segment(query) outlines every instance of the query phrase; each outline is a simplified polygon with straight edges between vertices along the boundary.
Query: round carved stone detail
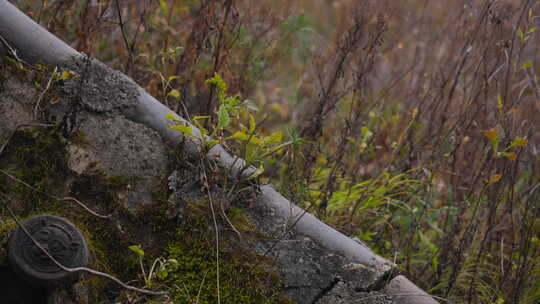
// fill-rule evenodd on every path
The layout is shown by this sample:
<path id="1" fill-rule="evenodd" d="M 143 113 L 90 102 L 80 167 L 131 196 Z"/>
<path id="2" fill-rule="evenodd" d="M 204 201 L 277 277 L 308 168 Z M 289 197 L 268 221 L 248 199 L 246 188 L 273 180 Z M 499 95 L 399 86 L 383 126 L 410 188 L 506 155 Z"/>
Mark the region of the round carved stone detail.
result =
<path id="1" fill-rule="evenodd" d="M 89 253 L 87 244 L 82 234 L 72 223 L 61 217 L 49 215 L 39 215 L 31 218 L 22 224 L 31 236 L 62 265 L 68 268 L 82 267 L 87 265 L 89 258 Z M 73 283 L 79 279 L 79 273 L 65 271 L 57 265 L 38 247 L 34 243 L 19 226 L 12 234 L 9 241 L 8 253 L 11 266 L 18 275 L 32 284 L 49 288 L 56 287 Z"/>

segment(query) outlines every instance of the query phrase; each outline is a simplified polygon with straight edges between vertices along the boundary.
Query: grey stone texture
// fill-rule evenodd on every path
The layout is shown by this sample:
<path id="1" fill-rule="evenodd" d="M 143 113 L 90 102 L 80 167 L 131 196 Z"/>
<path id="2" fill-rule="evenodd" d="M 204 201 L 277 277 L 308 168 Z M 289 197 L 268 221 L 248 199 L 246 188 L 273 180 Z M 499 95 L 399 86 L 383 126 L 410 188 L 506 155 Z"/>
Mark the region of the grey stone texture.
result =
<path id="1" fill-rule="evenodd" d="M 309 237 L 295 233 L 293 227 L 294 223 L 289 223 L 283 219 L 275 216 L 272 208 L 259 204 L 250 209 L 250 213 L 258 228 L 273 237 L 268 240 L 262 240 L 256 241 L 253 247 L 257 252 L 271 257 L 278 263 L 277 270 L 284 278 L 283 287 L 286 295 L 300 304 L 343 303 L 400 303 L 392 301 L 392 298 L 381 291 L 390 273 L 386 266 L 380 269 L 352 262 L 340 254 L 318 244 Z"/>
<path id="2" fill-rule="evenodd" d="M 87 114 L 81 119 L 79 129 L 84 135 L 84 143 L 71 144 L 68 148 L 68 164 L 73 171 L 80 174 L 98 169 L 104 170 L 110 176 L 118 176 L 123 178 L 129 183 L 124 191 L 120 194 L 127 208 L 135 208 L 139 205 L 148 205 L 153 203 L 152 194 L 162 183 L 162 179 L 166 176 L 168 163 L 166 147 L 157 133 L 144 126 L 128 120 L 120 116 L 114 116 L 110 117 L 91 114 Z"/>
<path id="3" fill-rule="evenodd" d="M 64 70 L 74 73 L 75 77 L 68 78 L 61 83 L 60 87 L 69 97 L 78 99 L 86 110 L 98 113 L 109 113 L 123 109 L 134 105 L 139 95 L 137 87 L 133 81 L 122 73 L 111 68 L 97 60 L 90 58 L 73 60 L 69 65 L 73 71 L 66 69 Z"/>
<path id="4" fill-rule="evenodd" d="M 17 81 L 15 78 L 8 78 L 0 82 L 0 140 L 2 143 L 9 138 L 15 129 L 19 126 L 27 124 L 37 123 L 32 114 L 32 102 L 35 102 L 38 95 L 36 88 L 30 83 Z"/>

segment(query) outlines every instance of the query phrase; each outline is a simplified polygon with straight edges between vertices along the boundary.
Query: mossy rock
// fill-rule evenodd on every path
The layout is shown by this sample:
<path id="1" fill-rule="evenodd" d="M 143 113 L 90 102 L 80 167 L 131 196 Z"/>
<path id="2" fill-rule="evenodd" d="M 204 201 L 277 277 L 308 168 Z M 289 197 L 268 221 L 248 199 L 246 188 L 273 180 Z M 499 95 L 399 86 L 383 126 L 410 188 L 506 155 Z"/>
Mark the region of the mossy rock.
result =
<path id="1" fill-rule="evenodd" d="M 177 268 L 164 276 L 151 278 L 151 288 L 169 292 L 169 298 L 175 303 L 189 303 L 198 298 L 200 303 L 215 303 L 217 299 L 217 268 L 214 224 L 211 218 L 208 202 L 205 195 L 187 203 L 189 207 L 183 222 L 169 215 L 170 209 L 176 207 L 166 201 L 167 185 L 161 184 L 158 189 L 151 189 L 159 199 L 159 204 L 146 206 L 136 212 L 128 212 L 120 202 L 119 194 L 129 185 L 129 178 L 108 175 L 103 169 L 76 174 L 67 167 L 67 148 L 72 142 L 53 129 L 28 129 L 17 132 L 7 146 L 0 160 L 0 168 L 20 181 L 15 180 L 5 175 L 0 175 L 0 190 L 11 199 L 10 205 L 21 221 L 38 214 L 51 214 L 67 218 L 81 230 L 87 239 L 92 256 L 90 267 L 115 276 L 121 280 L 139 286 L 144 286 L 138 257 L 128 247 L 139 243 L 146 253 L 142 262 L 147 273 L 156 259 L 175 259 L 178 263 Z M 232 238 L 222 233 L 219 243 L 219 282 L 220 298 L 223 303 L 287 303 L 286 299 L 280 296 L 280 277 L 269 269 L 273 268 L 272 262 L 242 247 Z M 87 276 L 81 284 L 86 286 L 90 303 L 108 303 L 130 297 L 145 297 L 123 290 L 112 282 L 99 277 Z M 0 264 L 7 264 L 5 246 L 9 232 L 17 226 L 5 210 L 0 216 Z M 102 214 L 112 214 L 110 219 L 97 218 L 74 203 L 58 199 L 67 195 L 74 196 L 90 208 Z M 233 221 L 243 230 L 254 229 L 247 216 L 243 216 L 241 209 L 234 209 L 230 214 Z M 145 298 L 150 303 L 160 303 L 158 298 Z M 223 232 L 227 224 L 218 222 L 219 230 Z"/>

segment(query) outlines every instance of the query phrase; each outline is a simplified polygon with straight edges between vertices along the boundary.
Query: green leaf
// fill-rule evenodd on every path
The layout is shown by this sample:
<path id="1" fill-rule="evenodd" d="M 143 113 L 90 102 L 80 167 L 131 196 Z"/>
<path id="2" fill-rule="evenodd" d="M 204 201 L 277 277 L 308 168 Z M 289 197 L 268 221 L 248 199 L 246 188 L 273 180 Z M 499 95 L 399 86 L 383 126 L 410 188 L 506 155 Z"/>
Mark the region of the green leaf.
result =
<path id="1" fill-rule="evenodd" d="M 253 116 L 254 115 L 249 115 L 249 130 L 252 134 L 254 132 L 256 128 L 256 124 L 255 119 Z"/>
<path id="2" fill-rule="evenodd" d="M 165 270 L 162 270 L 157 272 L 157 276 L 159 280 L 163 280 L 167 278 L 168 274 L 169 273 Z"/>
<path id="3" fill-rule="evenodd" d="M 370 232 L 365 232 L 361 234 L 359 238 L 364 241 L 369 241 L 373 240 L 373 235 L 376 233 Z"/>
<path id="4" fill-rule="evenodd" d="M 520 29 L 518 29 L 517 34 L 519 38 L 523 41 L 525 40 L 525 36 L 524 32 Z"/>
<path id="5" fill-rule="evenodd" d="M 184 134 L 195 137 L 194 136 L 193 130 L 188 126 L 184 125 L 175 125 L 173 126 L 169 126 L 170 129 L 173 129 L 179 131 Z"/>
<path id="6" fill-rule="evenodd" d="M 168 4 L 166 0 L 160 0 L 159 2 L 161 10 L 166 13 L 168 12 L 169 8 L 168 9 Z"/>
<path id="7" fill-rule="evenodd" d="M 211 140 L 207 143 L 208 149 L 210 149 L 216 145 L 219 144 L 219 140 L 214 140 L 216 139 L 212 140 Z"/>
<path id="8" fill-rule="evenodd" d="M 168 94 L 168 96 L 170 96 L 174 98 L 177 98 L 177 100 L 180 96 L 180 94 L 178 90 L 174 89 L 172 89 Z"/>
<path id="9" fill-rule="evenodd" d="M 78 75 L 78 74 L 68 71 L 63 71 L 61 75 L 60 73 L 59 79 L 62 80 L 66 80 L 77 77 Z"/>
<path id="10" fill-rule="evenodd" d="M 169 113 L 164 116 L 166 119 L 177 120 L 177 118 L 174 114 L 170 113 Z"/>
<path id="11" fill-rule="evenodd" d="M 283 134 L 281 131 L 277 131 L 273 133 L 269 136 L 270 137 L 265 138 L 264 143 L 267 144 L 274 143 L 278 143 L 282 141 L 283 139 Z"/>
<path id="12" fill-rule="evenodd" d="M 361 128 L 361 137 L 363 142 L 367 141 L 369 139 L 373 136 L 373 134 L 368 127 L 365 126 Z"/>
<path id="13" fill-rule="evenodd" d="M 491 128 L 491 129 L 484 131 L 483 132 L 484 136 L 486 136 L 489 140 L 493 147 L 494 151 L 497 151 L 498 149 L 499 140 L 499 136 L 498 132 L 496 128 Z"/>
<path id="14" fill-rule="evenodd" d="M 504 107 L 504 103 L 501 95 L 498 95 L 497 98 L 497 108 L 499 109 L 503 109 Z"/>
<path id="15" fill-rule="evenodd" d="M 251 174 L 249 178 L 256 178 L 261 175 L 264 171 L 264 169 L 262 165 L 260 167 L 256 169 L 256 171 L 252 174 Z"/>
<path id="16" fill-rule="evenodd" d="M 525 69 L 531 68 L 533 66 L 533 62 L 531 61 L 526 61 L 522 64 L 522 68 Z"/>
<path id="17" fill-rule="evenodd" d="M 218 123 L 217 128 L 218 130 L 222 130 L 223 129 L 229 125 L 231 120 L 226 106 L 222 104 L 219 108 L 217 113 L 218 115 Z"/>
<path id="18" fill-rule="evenodd" d="M 128 248 L 139 256 L 142 257 L 144 257 L 145 253 L 143 249 L 142 249 L 140 245 L 132 245 L 128 247 Z"/>
<path id="19" fill-rule="evenodd" d="M 207 119 L 211 117 L 207 115 L 203 115 L 205 116 L 195 116 L 191 119 L 196 120 Z"/>
<path id="20" fill-rule="evenodd" d="M 501 180 L 502 176 L 501 174 L 496 174 L 492 176 L 491 177 L 488 181 L 488 185 L 489 183 L 490 185 L 498 182 Z"/>
<path id="21" fill-rule="evenodd" d="M 179 264 L 178 260 L 173 258 L 166 260 L 166 264 L 168 269 L 176 270 L 178 268 Z"/>
<path id="22" fill-rule="evenodd" d="M 436 252 L 437 250 L 437 246 L 426 236 L 420 231 L 418 231 L 418 233 L 421 243 L 423 244 L 433 252 Z"/>
<path id="23" fill-rule="evenodd" d="M 209 133 L 207 129 L 202 125 L 204 124 L 201 124 L 199 120 L 193 120 L 193 124 L 200 130 L 201 134 L 205 135 Z"/>
<path id="24" fill-rule="evenodd" d="M 385 204 L 389 202 L 388 201 L 379 197 L 371 197 L 361 203 L 358 209 L 354 211 L 361 211 L 373 209 L 380 206 Z"/>
<path id="25" fill-rule="evenodd" d="M 218 98 L 220 102 L 221 103 L 225 103 L 224 102 L 228 88 L 227 84 L 225 82 L 222 78 L 218 73 L 215 73 L 213 77 L 206 80 L 206 84 L 211 84 L 215 86 L 218 93 Z"/>
<path id="26" fill-rule="evenodd" d="M 513 161 L 517 160 L 517 154 L 514 152 L 502 152 L 500 156 L 508 158 L 508 159 Z"/>
<path id="27" fill-rule="evenodd" d="M 519 138 L 513 139 L 515 140 L 511 143 L 511 147 L 519 147 L 528 145 L 528 140 L 525 138 L 517 137 Z"/>
<path id="28" fill-rule="evenodd" d="M 231 139 L 236 139 L 244 141 L 248 141 L 248 139 L 250 143 L 253 143 L 258 145 L 262 143 L 262 142 L 260 139 L 253 135 L 246 134 L 246 133 L 242 131 L 238 131 L 233 134 L 233 135 L 226 138 L 226 140 Z"/>

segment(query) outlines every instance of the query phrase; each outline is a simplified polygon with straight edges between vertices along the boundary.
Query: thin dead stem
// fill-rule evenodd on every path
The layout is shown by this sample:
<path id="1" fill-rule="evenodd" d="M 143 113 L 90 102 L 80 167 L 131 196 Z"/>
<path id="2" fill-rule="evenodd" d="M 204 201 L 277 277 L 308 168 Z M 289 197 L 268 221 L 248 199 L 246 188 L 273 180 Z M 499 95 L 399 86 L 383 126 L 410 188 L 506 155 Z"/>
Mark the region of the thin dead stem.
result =
<path id="1" fill-rule="evenodd" d="M 85 210 L 91 214 L 97 217 L 105 219 L 110 219 L 112 215 L 102 215 L 97 213 L 93 211 L 84 204 L 75 198 L 69 197 L 60 198 L 43 191 L 39 190 L 25 182 L 10 174 L 6 171 L 2 169 L 0 169 L 0 173 L 4 174 L 6 176 L 14 181 L 19 183 L 31 190 L 44 195 L 52 199 L 54 199 L 58 201 L 70 201 L 74 202 L 80 206 Z"/>
<path id="2" fill-rule="evenodd" d="M 43 91 L 39 93 L 38 99 L 35 106 L 34 111 L 34 117 L 37 118 L 38 116 L 39 107 L 44 96 L 47 91 L 49 90 L 58 70 L 58 67 L 55 67 Z"/>
<path id="3" fill-rule="evenodd" d="M 116 10 L 119 21 L 118 25 L 119 24 L 124 42 L 126 50 L 128 53 L 128 61 L 126 62 L 125 69 L 125 73 L 128 74 L 130 68 L 133 61 L 132 47 L 130 47 L 130 45 L 125 28 L 125 23 L 124 23 L 119 2 L 119 0 L 115 0 Z"/>
<path id="4" fill-rule="evenodd" d="M 218 304 L 220 304 L 220 283 L 219 260 L 219 229 L 217 221 L 216 214 L 214 208 L 213 197 L 210 191 L 210 187 L 207 176 L 206 169 L 204 163 L 204 161 L 201 157 L 200 162 L 200 167 L 202 171 L 203 182 L 206 189 L 209 202 L 211 210 L 212 216 L 215 232 L 215 236 L 216 258 L 216 272 L 217 292 L 217 296 Z"/>

